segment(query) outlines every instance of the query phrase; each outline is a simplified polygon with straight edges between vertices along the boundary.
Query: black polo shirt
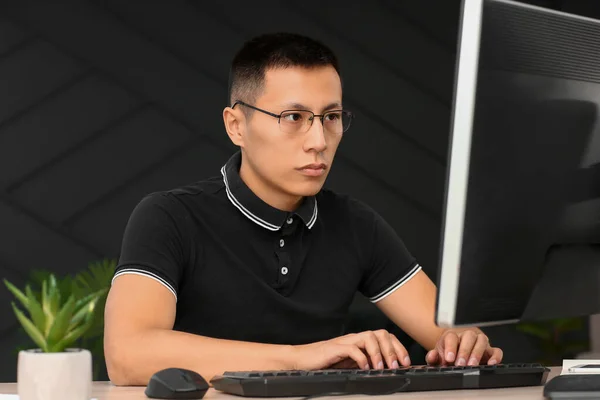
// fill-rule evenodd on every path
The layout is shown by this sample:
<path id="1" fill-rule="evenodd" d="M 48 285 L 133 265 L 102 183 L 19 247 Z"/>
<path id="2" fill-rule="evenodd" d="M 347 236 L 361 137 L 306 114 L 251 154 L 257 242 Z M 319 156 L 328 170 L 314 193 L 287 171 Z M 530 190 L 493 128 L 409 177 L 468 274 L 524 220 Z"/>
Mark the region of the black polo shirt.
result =
<path id="1" fill-rule="evenodd" d="M 372 209 L 358 200 L 323 189 L 314 197 L 306 198 L 295 212 L 281 211 L 266 204 L 247 187 L 239 176 L 241 156 L 237 151 L 223 167 L 219 176 L 168 191 L 154 193 L 143 198 L 133 211 L 124 233 L 121 254 L 115 277 L 128 273 L 143 275 L 158 281 L 173 293 L 177 301 L 176 320 L 173 329 L 211 337 L 276 344 L 300 344 L 333 338 L 343 333 L 343 322 L 357 289 L 373 302 L 381 300 L 416 274 L 421 269 L 394 230 Z"/>

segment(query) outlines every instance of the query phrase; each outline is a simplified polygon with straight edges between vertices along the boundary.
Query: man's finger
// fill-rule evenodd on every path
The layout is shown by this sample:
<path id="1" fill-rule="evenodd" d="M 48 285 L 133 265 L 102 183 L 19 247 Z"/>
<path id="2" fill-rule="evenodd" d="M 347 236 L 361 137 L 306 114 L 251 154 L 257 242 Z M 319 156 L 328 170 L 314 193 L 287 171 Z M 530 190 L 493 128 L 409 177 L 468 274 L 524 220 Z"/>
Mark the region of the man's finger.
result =
<path id="1" fill-rule="evenodd" d="M 452 332 L 448 332 L 445 336 L 442 343 L 442 348 L 438 350 L 441 364 L 452 363 L 456 360 L 459 343 L 459 338 L 456 333 Z"/>
<path id="2" fill-rule="evenodd" d="M 468 359 L 468 366 L 474 366 L 479 365 L 482 358 L 486 349 L 487 349 L 489 345 L 489 341 L 486 335 L 480 333 L 475 337 L 477 337 L 476 342 L 474 346 Z"/>
<path id="3" fill-rule="evenodd" d="M 369 363 L 367 357 L 361 350 L 357 345 L 349 344 L 345 345 L 341 344 L 337 348 L 337 354 L 342 360 L 346 358 L 350 358 L 355 361 L 358 366 L 362 369 L 369 369 Z"/>
<path id="4" fill-rule="evenodd" d="M 477 333 L 471 330 L 463 332 L 463 333 L 460 339 L 460 345 L 458 350 L 457 357 L 456 365 L 461 366 L 465 366 L 474 347 L 476 343 L 477 339 Z"/>
<path id="5" fill-rule="evenodd" d="M 387 368 L 398 368 L 398 357 L 396 353 L 396 349 L 392 343 L 391 335 L 388 331 L 384 330 L 380 330 L 375 332 L 374 333 L 379 343 L 379 347 Z"/>
<path id="6" fill-rule="evenodd" d="M 429 351 L 426 356 L 425 359 L 428 365 L 432 365 L 440 363 L 438 350 L 434 349 L 430 351 Z"/>
<path id="7" fill-rule="evenodd" d="M 488 345 L 485 351 L 481 362 L 485 362 L 489 364 L 497 364 L 501 362 L 503 357 L 503 353 L 501 349 L 500 348 L 492 347 L 491 347 L 488 342 Z"/>
<path id="8" fill-rule="evenodd" d="M 366 331 L 359 334 L 359 340 L 356 344 L 360 347 L 364 348 L 369 356 L 371 364 L 374 369 L 383 369 L 383 361 L 382 350 L 379 341 L 374 332 L 370 331 Z"/>
<path id="9" fill-rule="evenodd" d="M 395 335 L 390 334 L 391 341 L 396 353 L 397 358 L 399 362 L 402 366 L 410 366 L 411 362 L 408 352 L 404 345 L 399 341 Z M 392 368 L 399 368 L 397 367 L 393 366 Z"/>
<path id="10" fill-rule="evenodd" d="M 490 353 L 492 354 L 488 356 L 488 362 L 487 360 L 488 365 L 493 365 L 498 364 L 502 361 L 503 355 L 503 351 L 499 348 L 493 348 L 488 346 L 488 351 L 487 349 L 488 354 Z"/>

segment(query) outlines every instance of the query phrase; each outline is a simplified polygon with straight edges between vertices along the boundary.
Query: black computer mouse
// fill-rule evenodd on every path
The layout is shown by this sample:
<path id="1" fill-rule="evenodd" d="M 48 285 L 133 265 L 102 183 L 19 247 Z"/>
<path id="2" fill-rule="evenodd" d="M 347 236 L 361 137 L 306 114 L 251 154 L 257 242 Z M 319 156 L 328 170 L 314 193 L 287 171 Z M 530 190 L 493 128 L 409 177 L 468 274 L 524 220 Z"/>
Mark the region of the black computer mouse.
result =
<path id="1" fill-rule="evenodd" d="M 181 368 L 168 368 L 156 372 L 151 378 L 145 390 L 146 396 L 150 398 L 163 399 L 201 399 L 207 392 L 209 385 L 201 375 L 193 371 Z"/>

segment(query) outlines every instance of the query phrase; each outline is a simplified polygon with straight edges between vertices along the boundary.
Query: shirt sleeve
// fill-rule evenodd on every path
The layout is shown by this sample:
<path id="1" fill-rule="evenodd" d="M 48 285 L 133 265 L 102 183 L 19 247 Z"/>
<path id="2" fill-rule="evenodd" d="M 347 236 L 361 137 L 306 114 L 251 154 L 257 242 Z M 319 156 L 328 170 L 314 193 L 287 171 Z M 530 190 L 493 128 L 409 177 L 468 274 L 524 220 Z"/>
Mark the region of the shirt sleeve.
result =
<path id="1" fill-rule="evenodd" d="M 407 282 L 422 269 L 396 232 L 378 213 L 373 210 L 373 223 L 369 239 L 371 255 L 359 289 L 372 303 L 376 303 L 388 296 Z"/>
<path id="2" fill-rule="evenodd" d="M 136 206 L 132 212 L 124 231 L 121 248 L 121 252 L 114 276 L 113 281 L 119 276 L 126 274 L 134 274 L 148 277 L 155 280 L 163 285 L 177 298 L 179 284 L 184 268 L 184 251 L 181 231 L 182 225 L 175 209 L 175 204 L 168 194 L 157 192 L 143 198 Z"/>

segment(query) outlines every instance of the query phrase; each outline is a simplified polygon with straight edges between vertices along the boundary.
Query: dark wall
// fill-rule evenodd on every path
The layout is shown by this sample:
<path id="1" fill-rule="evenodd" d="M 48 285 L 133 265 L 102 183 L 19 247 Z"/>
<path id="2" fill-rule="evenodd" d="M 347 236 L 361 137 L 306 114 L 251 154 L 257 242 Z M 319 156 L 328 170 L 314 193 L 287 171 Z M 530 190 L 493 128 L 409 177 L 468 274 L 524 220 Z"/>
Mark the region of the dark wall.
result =
<path id="1" fill-rule="evenodd" d="M 16 1 L 0 3 L 0 275 L 22 286 L 30 269 L 47 268 L 62 274 L 79 270 L 95 259 L 118 256 L 122 231 L 133 206 L 146 194 L 215 175 L 234 149 L 222 128 L 221 112 L 225 104 L 229 61 L 243 41 L 265 31 L 286 30 L 308 34 L 329 44 L 341 58 L 345 85 L 345 106 L 358 114 L 354 125 L 343 141 L 327 185 L 365 200 L 391 223 L 434 280 L 436 276 L 441 208 L 443 194 L 459 4 L 458 0 L 305 1 L 297 2 L 265 1 L 122 1 Z M 8 291 L 0 289 L 0 380 L 15 380 L 16 321 L 10 309 Z"/>

